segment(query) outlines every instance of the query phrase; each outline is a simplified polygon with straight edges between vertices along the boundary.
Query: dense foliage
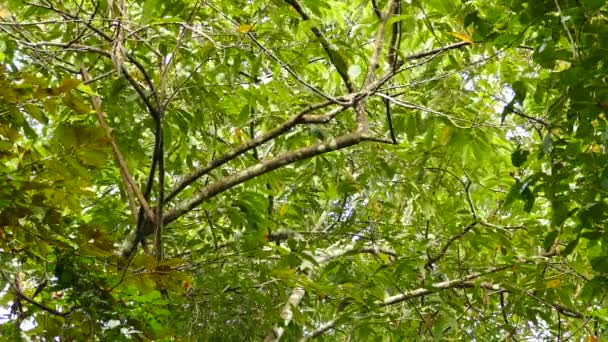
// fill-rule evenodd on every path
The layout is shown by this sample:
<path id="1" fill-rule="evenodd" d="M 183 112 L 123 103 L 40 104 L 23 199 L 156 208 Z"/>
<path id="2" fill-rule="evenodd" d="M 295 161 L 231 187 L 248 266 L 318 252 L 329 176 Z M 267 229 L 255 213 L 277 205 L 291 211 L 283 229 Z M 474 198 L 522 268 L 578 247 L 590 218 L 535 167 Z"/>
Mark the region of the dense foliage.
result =
<path id="1" fill-rule="evenodd" d="M 593 340 L 608 338 L 608 209 L 608 3 L 600 0 L 34 0 L 0 1 L 0 263 L 0 334 L 9 340 L 254 340 L 399 341 L 422 340 Z"/>

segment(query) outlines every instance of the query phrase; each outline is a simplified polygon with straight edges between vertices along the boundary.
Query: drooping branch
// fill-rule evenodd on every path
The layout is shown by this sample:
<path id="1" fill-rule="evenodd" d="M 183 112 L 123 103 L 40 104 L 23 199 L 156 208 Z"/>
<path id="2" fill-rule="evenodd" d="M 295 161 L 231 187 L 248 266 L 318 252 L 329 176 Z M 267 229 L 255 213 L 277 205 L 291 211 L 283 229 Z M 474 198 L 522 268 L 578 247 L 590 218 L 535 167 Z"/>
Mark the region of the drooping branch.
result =
<path id="1" fill-rule="evenodd" d="M 156 159 L 158 163 L 158 192 L 157 209 L 156 211 L 157 215 L 155 231 L 154 248 L 154 255 L 157 261 L 161 261 L 164 258 L 163 249 L 162 237 L 163 233 L 163 221 L 164 199 L 164 190 L 165 184 L 164 180 L 165 174 L 164 149 L 163 126 L 163 116 L 162 113 L 157 122 L 155 138 L 158 142 L 158 147 L 157 154 L 154 159 Z"/>
<path id="2" fill-rule="evenodd" d="M 401 22 L 402 21 L 398 20 L 392 24 L 391 40 L 389 46 L 389 52 L 387 56 L 388 65 L 394 73 L 399 67 L 398 53 L 400 48 L 401 40 Z M 397 141 L 393 126 L 392 114 L 390 101 L 384 98 L 385 111 L 390 135 L 392 144 L 397 144 Z M 397 2 L 393 9 L 393 16 L 397 16 L 401 14 L 401 3 Z"/>
<path id="3" fill-rule="evenodd" d="M 118 165 L 124 183 L 123 185 L 127 194 L 130 203 L 134 202 L 132 197 L 136 196 L 148 219 L 152 222 L 157 222 L 155 215 L 141 191 L 133 179 L 129 171 L 125 161 L 111 133 L 111 129 L 104 120 L 105 113 L 102 112 L 100 96 L 93 96 L 91 100 L 99 125 L 103 130 L 111 145 L 115 160 Z M 81 67 L 81 73 L 85 82 L 90 81 L 90 77 L 85 67 Z M 133 210 L 133 214 L 135 214 L 134 208 L 130 208 Z"/>

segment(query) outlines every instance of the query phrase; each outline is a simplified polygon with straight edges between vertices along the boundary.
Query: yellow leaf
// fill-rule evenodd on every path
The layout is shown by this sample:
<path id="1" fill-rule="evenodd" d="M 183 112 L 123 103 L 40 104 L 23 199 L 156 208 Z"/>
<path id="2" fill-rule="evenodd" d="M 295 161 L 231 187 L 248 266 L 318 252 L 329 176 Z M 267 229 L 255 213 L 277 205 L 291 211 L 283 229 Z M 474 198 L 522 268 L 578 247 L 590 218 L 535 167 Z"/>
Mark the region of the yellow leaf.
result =
<path id="1" fill-rule="evenodd" d="M 81 82 L 80 80 L 76 79 L 64 79 L 60 85 L 59 87 L 59 91 L 62 92 L 67 92 L 77 87 Z"/>
<path id="2" fill-rule="evenodd" d="M 236 139 L 237 142 L 241 144 L 244 143 L 245 139 L 245 134 L 241 128 L 237 128 L 234 135 Z"/>
<path id="3" fill-rule="evenodd" d="M 89 95 L 94 96 L 100 96 L 94 91 L 93 91 L 91 87 L 87 85 L 83 84 L 78 84 L 76 88 L 77 89 Z"/>
<path id="4" fill-rule="evenodd" d="M 69 93 L 68 93 L 62 98 L 63 102 L 66 106 L 74 111 L 79 114 L 85 114 L 90 113 L 91 109 L 88 104 L 81 99 L 81 98 L 76 96 Z"/>
<path id="5" fill-rule="evenodd" d="M 474 43 L 472 39 L 468 34 L 459 32 L 449 32 L 447 33 L 465 42 L 469 42 L 467 43 L 472 44 Z"/>
<path id="6" fill-rule="evenodd" d="M 597 342 L 599 341 L 597 337 L 593 335 L 589 335 L 587 338 L 587 342 Z"/>
<path id="7" fill-rule="evenodd" d="M 278 212 L 280 217 L 282 217 L 286 214 L 288 207 L 288 205 L 286 204 L 280 206 Z"/>
<path id="8" fill-rule="evenodd" d="M 11 14 L 8 9 L 4 8 L 5 7 L 0 7 L 0 18 L 3 19 L 7 19 Z"/>
<path id="9" fill-rule="evenodd" d="M 295 275 L 295 270 L 293 269 L 281 269 L 275 273 L 276 277 L 283 280 L 288 280 L 292 279 Z"/>
<path id="10" fill-rule="evenodd" d="M 445 126 L 447 127 L 444 127 L 439 135 L 439 143 L 444 146 L 448 144 L 451 140 L 454 132 L 453 131 L 450 126 Z"/>
<path id="11" fill-rule="evenodd" d="M 561 279 L 557 278 L 555 279 L 549 280 L 546 285 L 547 288 L 554 288 L 558 287 L 561 283 Z"/>
<path id="12" fill-rule="evenodd" d="M 242 33 L 247 33 L 252 31 L 253 27 L 253 25 L 246 24 L 242 24 L 237 27 L 237 32 Z"/>

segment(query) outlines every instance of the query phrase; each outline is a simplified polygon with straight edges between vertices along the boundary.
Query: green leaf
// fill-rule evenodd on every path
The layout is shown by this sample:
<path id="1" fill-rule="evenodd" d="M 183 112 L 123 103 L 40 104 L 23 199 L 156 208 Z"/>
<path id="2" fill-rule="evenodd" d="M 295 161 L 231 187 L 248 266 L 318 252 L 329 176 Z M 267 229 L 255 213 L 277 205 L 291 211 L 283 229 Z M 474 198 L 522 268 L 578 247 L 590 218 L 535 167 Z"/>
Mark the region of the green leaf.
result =
<path id="1" fill-rule="evenodd" d="M 344 56 L 337 50 L 333 48 L 331 48 L 328 52 L 329 57 L 332 62 L 338 71 L 341 75 L 348 75 L 349 65 L 349 64 Z"/>
<path id="2" fill-rule="evenodd" d="M 43 124 L 48 124 L 48 119 L 44 114 L 42 110 L 36 105 L 30 104 L 25 104 L 24 107 L 25 111 L 29 114 L 40 123 Z"/>
<path id="3" fill-rule="evenodd" d="M 529 187 L 524 187 L 523 191 L 521 191 L 521 197 L 524 202 L 524 210 L 529 213 L 531 211 L 535 201 L 535 197 Z"/>
<path id="4" fill-rule="evenodd" d="M 601 238 L 604 234 L 603 232 L 599 231 L 586 231 L 588 232 L 583 232 L 580 236 L 589 240 L 596 240 Z"/>
<path id="5" fill-rule="evenodd" d="M 85 165 L 95 167 L 100 167 L 104 166 L 107 158 L 107 153 L 101 151 L 95 150 L 85 149 L 77 152 L 78 159 Z"/>
<path id="6" fill-rule="evenodd" d="M 90 108 L 89 104 L 86 103 L 85 100 L 73 94 L 67 93 L 62 98 L 63 102 L 66 106 L 74 111 L 78 114 L 87 114 L 91 112 L 91 108 Z"/>
<path id="7" fill-rule="evenodd" d="M 561 254 L 565 256 L 571 254 L 574 250 L 578 244 L 579 240 L 579 238 L 577 238 L 567 244 L 565 249 L 564 250 Z"/>
<path id="8" fill-rule="evenodd" d="M 522 166 L 526 161 L 530 153 L 529 151 L 518 148 L 511 155 L 511 161 L 513 165 L 513 166 L 518 167 Z"/>
<path id="9" fill-rule="evenodd" d="M 590 263 L 592 268 L 596 271 L 602 273 L 608 273 L 608 256 L 602 256 L 590 259 Z"/>
<path id="10" fill-rule="evenodd" d="M 550 135 L 548 133 L 544 138 L 542 144 L 544 153 L 548 155 L 550 155 L 553 149 L 553 141 Z"/>
<path id="11" fill-rule="evenodd" d="M 595 10 L 599 9 L 607 3 L 603 0 L 582 0 L 582 3 L 586 6 L 587 6 L 591 9 Z"/>
<path id="12" fill-rule="evenodd" d="M 142 24 L 146 24 L 153 18 L 157 8 L 158 4 L 158 0 L 145 0 L 144 2 L 142 15 L 140 20 Z"/>
<path id="13" fill-rule="evenodd" d="M 99 94 L 92 90 L 93 89 L 89 86 L 84 84 L 77 84 L 79 85 L 75 88 L 78 89 L 80 91 L 92 96 L 99 96 Z"/>
<path id="14" fill-rule="evenodd" d="M 77 86 L 81 84 L 81 81 L 77 79 L 71 79 L 67 78 L 69 79 L 64 79 L 61 83 L 58 88 L 59 92 L 63 93 L 67 93 L 72 90 L 76 88 Z"/>
<path id="15" fill-rule="evenodd" d="M 557 231 L 550 231 L 546 236 L 543 243 L 543 249 L 545 250 L 549 250 L 553 245 L 558 236 L 559 232 Z"/>
<path id="16" fill-rule="evenodd" d="M 500 35 L 494 39 L 494 44 L 498 50 L 508 46 L 510 47 L 511 46 L 517 41 L 520 36 L 515 34 L 507 33 Z"/>

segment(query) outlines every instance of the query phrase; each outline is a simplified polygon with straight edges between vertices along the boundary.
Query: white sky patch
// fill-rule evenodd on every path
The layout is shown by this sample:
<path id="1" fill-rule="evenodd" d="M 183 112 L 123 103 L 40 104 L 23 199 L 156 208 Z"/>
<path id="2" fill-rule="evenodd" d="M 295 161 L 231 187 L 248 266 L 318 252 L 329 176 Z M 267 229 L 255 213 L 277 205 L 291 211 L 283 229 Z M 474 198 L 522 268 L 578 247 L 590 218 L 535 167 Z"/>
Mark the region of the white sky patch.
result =
<path id="1" fill-rule="evenodd" d="M 508 86 L 504 86 L 502 90 L 500 98 L 505 101 L 497 101 L 494 106 L 494 109 L 496 113 L 502 114 L 502 113 L 507 105 L 507 104 L 511 102 L 515 96 L 515 93 L 512 88 Z"/>
<path id="2" fill-rule="evenodd" d="M 524 128 L 520 126 L 518 126 L 513 130 L 508 130 L 506 133 L 506 139 L 511 140 L 515 138 L 526 138 L 531 136 L 530 132 Z"/>
<path id="3" fill-rule="evenodd" d="M 474 81 L 473 83 L 473 78 L 468 78 L 464 85 L 464 89 L 468 91 L 473 91 L 475 90 Z"/>

